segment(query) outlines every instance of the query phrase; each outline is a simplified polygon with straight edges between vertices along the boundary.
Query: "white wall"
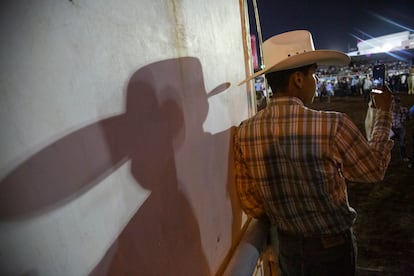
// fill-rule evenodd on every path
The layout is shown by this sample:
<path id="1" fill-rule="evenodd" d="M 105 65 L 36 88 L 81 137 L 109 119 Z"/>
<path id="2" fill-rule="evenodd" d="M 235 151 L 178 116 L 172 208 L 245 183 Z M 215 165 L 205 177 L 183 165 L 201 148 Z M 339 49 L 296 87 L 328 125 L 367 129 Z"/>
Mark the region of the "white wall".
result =
<path id="1" fill-rule="evenodd" d="M 239 2 L 216 0 L 138 0 L 113 1 L 91 0 L 55 1 L 51 0 L 33 1 L 2 1 L 0 11 L 0 69 L 0 275 L 60 275 L 117 274 L 121 272 L 162 273 L 169 271 L 188 275 L 199 270 L 214 275 L 227 256 L 240 226 L 240 213 L 231 188 L 231 170 L 229 166 L 230 129 L 247 116 L 247 94 L 237 83 L 244 78 L 244 65 Z M 214 96 L 208 93 L 219 85 L 222 91 Z"/>

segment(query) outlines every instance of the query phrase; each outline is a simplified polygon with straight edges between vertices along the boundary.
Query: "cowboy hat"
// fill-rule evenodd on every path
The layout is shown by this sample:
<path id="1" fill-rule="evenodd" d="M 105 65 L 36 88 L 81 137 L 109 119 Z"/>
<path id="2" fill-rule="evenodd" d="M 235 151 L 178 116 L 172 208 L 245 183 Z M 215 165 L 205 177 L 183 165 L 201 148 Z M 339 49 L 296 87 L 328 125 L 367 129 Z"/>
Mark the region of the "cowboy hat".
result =
<path id="1" fill-rule="evenodd" d="M 349 64 L 350 60 L 349 56 L 342 52 L 331 50 L 315 50 L 311 33 L 305 30 L 296 30 L 276 35 L 270 38 L 263 43 L 263 51 L 264 69 L 261 70 L 250 76 L 238 84 L 240 85 L 262 74 L 296 68 L 308 65 L 315 63 L 319 65 L 345 65 Z"/>

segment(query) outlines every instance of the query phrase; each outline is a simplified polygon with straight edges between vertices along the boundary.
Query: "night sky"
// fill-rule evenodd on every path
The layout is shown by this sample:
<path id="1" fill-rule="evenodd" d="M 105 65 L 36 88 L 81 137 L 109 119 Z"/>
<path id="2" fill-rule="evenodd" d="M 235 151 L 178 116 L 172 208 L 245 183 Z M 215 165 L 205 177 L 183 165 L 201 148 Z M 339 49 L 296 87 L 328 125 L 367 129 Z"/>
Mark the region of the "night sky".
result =
<path id="1" fill-rule="evenodd" d="M 324 1 L 319 1 L 315 0 L 311 1 L 295 0 L 291 1 L 267 0 L 257 0 L 263 39 L 264 40 L 276 34 L 297 29 L 307 29 L 312 33 L 316 49 L 329 49 L 338 50 L 346 52 L 356 50 L 358 39 L 362 40 L 407 30 L 414 33 L 414 1 L 410 0 L 392 0 L 384 1 L 380 0 L 374 1 L 354 0 L 344 1 L 340 0 Z M 248 0 L 250 6 L 249 15 L 254 16 L 251 3 L 252 1 Z M 251 19 L 251 32 L 254 33 L 256 27 Z"/>

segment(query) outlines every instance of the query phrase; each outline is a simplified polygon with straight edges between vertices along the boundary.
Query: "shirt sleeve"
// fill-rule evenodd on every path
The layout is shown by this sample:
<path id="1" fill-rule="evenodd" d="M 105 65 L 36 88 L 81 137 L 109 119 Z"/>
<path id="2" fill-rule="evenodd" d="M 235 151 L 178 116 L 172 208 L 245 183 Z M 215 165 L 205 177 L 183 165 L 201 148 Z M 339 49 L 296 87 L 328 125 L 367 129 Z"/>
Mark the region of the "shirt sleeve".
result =
<path id="1" fill-rule="evenodd" d="M 242 153 L 238 137 L 238 133 L 237 129 L 234 138 L 234 151 L 235 173 L 235 179 L 236 189 L 240 202 L 241 206 L 243 210 L 248 216 L 256 218 L 261 218 L 266 216 L 262 200 L 259 194 L 257 187 L 248 172 Z"/>
<path id="2" fill-rule="evenodd" d="M 355 182 L 364 182 L 368 183 L 381 181 L 384 177 L 391 157 L 391 151 L 393 146 L 393 142 L 389 137 L 392 117 L 390 112 L 376 110 L 374 117 L 371 138 L 369 142 L 345 113 L 340 118 L 338 128 L 335 137 L 335 142 L 341 158 L 343 175 L 349 180 Z"/>

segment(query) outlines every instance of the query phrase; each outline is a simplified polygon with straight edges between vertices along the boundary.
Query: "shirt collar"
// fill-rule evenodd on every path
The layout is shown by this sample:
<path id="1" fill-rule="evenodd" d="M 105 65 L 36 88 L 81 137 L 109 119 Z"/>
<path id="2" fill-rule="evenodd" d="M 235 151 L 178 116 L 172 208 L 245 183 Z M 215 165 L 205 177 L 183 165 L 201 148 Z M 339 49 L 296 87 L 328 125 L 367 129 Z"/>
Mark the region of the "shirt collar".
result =
<path id="1" fill-rule="evenodd" d="M 279 97 L 274 97 L 270 103 L 270 105 L 299 105 L 304 106 L 303 102 L 299 98 L 291 96 L 281 96 Z"/>

